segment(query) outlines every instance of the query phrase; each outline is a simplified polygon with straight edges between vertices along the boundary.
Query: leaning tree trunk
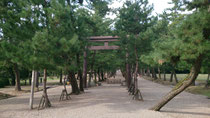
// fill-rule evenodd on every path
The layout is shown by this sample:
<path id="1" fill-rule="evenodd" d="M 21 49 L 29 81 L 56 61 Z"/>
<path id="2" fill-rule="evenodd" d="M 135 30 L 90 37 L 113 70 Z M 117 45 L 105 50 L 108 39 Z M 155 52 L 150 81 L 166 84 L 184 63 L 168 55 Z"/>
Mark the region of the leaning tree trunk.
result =
<path id="1" fill-rule="evenodd" d="M 15 91 L 21 91 L 20 81 L 20 77 L 19 73 L 18 66 L 17 64 L 14 64 L 14 70 L 16 83 L 15 84 Z"/>
<path id="2" fill-rule="evenodd" d="M 72 94 L 76 94 L 76 95 L 80 93 L 80 92 L 77 81 L 75 77 L 75 76 L 74 72 L 69 71 L 69 76 L 67 77 L 69 77 L 72 89 Z"/>
<path id="3" fill-rule="evenodd" d="M 156 104 L 156 105 L 149 109 L 151 110 L 158 111 L 166 104 L 172 99 L 183 91 L 193 83 L 196 79 L 199 73 L 201 66 L 202 59 L 202 55 L 199 55 L 195 61 L 193 66 L 190 71 L 189 75 L 183 80 L 178 83 L 168 94 L 163 97 L 161 101 Z"/>

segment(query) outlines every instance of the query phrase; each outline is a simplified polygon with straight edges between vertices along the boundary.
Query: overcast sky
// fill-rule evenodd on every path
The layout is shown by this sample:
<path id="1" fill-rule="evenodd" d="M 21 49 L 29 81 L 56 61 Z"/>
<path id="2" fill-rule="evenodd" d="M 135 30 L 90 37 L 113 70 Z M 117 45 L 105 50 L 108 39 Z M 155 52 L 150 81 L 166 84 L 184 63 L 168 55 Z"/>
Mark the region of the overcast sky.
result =
<path id="1" fill-rule="evenodd" d="M 172 1 L 170 0 L 148 0 L 149 2 L 149 4 L 153 4 L 154 5 L 154 9 L 153 14 L 154 15 L 157 13 L 162 13 L 163 10 L 167 8 L 171 7 L 171 5 L 167 3 Z M 127 1 L 125 0 L 112 0 L 114 1 L 112 5 L 108 6 L 112 8 L 117 8 L 122 7 L 123 3 L 123 1 Z M 117 17 L 116 16 L 112 14 L 111 16 L 111 13 L 108 17 L 113 18 Z"/>

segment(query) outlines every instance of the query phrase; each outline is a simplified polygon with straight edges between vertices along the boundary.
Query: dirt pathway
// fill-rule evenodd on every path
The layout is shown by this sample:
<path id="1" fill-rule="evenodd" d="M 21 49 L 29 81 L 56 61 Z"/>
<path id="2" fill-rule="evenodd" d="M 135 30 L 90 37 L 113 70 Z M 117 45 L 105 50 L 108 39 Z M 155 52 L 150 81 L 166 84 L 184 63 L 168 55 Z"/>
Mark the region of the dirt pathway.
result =
<path id="1" fill-rule="evenodd" d="M 132 100 L 132 96 L 129 96 L 125 87 L 123 87 L 117 84 L 107 84 L 103 83 L 102 86 L 89 88 L 84 94 L 78 95 L 72 95 L 72 100 L 65 101 L 59 102 L 60 93 L 63 87 L 61 86 L 55 88 L 49 89 L 49 97 L 52 103 L 53 107 L 48 109 L 37 111 L 39 110 L 30 110 L 28 105 L 29 101 L 29 94 L 25 94 L 22 96 L 12 98 L 3 100 L 0 101 L 0 118 L 63 118 L 175 118 L 210 118 L 210 100 L 206 99 L 205 97 L 184 92 L 179 96 L 172 101 L 160 112 L 157 112 L 146 110 L 150 107 L 156 103 L 162 96 L 168 92 L 171 88 L 166 86 L 160 85 L 143 79 L 139 79 L 139 86 L 142 92 L 144 98 L 144 102 Z M 37 92 L 35 95 L 35 107 L 39 106 L 38 105 L 41 94 L 41 92 Z"/>

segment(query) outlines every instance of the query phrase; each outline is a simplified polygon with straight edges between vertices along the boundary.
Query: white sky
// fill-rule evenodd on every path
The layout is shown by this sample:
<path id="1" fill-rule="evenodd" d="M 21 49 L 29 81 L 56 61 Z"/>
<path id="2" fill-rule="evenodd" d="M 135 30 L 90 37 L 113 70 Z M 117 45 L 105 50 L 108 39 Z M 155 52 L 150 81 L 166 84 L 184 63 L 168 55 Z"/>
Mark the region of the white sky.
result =
<path id="1" fill-rule="evenodd" d="M 163 10 L 167 8 L 171 8 L 169 7 L 173 6 L 167 3 L 172 1 L 170 0 L 148 0 L 149 2 L 149 4 L 153 4 L 154 6 L 153 16 L 154 15 L 156 15 L 156 13 L 160 13 L 158 14 L 162 13 Z M 112 4 L 108 7 L 113 8 L 117 8 L 122 7 L 123 3 L 125 0 L 113 0 L 113 4 Z M 111 14 L 106 17 L 112 18 L 112 19 L 116 17 L 116 15 L 112 14 Z"/>

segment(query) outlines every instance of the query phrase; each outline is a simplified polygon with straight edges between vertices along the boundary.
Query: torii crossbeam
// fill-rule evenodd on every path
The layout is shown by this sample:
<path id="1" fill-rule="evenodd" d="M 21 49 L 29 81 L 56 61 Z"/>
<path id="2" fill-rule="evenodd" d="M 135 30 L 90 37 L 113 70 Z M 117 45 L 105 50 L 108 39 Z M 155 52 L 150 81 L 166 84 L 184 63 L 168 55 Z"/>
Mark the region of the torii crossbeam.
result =
<path id="1" fill-rule="evenodd" d="M 118 39 L 120 38 L 117 36 L 91 36 L 93 37 L 89 37 L 89 42 L 104 42 L 104 46 L 91 46 L 87 48 L 90 50 L 114 50 L 119 49 L 119 46 L 109 46 L 108 44 L 109 42 L 120 41 Z"/>

